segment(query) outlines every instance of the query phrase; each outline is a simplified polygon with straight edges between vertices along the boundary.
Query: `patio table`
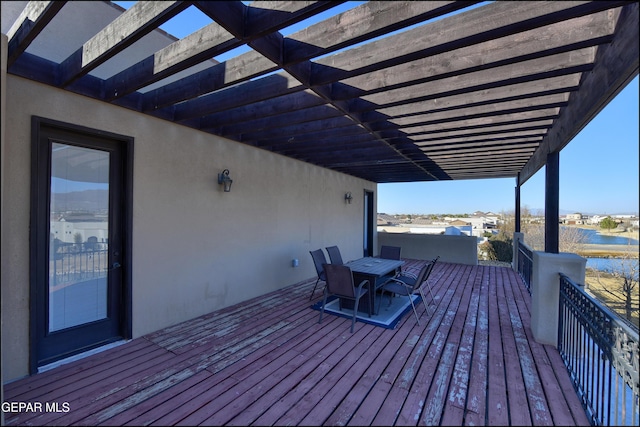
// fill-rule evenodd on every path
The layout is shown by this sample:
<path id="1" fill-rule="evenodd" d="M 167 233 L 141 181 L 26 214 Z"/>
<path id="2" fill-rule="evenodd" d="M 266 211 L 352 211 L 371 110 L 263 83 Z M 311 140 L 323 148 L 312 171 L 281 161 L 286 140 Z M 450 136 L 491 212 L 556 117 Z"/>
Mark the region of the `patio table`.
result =
<path id="1" fill-rule="evenodd" d="M 354 278 L 354 282 L 357 286 L 362 280 L 369 280 L 368 297 L 365 298 L 358 308 L 361 311 L 367 312 L 370 305 L 372 312 L 375 312 L 375 298 L 376 290 L 383 285 L 388 278 L 393 277 L 397 268 L 406 263 L 402 260 L 395 260 L 372 257 L 364 257 L 359 259 L 353 260 L 345 263 L 351 270 Z M 353 308 L 353 301 L 349 300 L 342 300 L 343 306 Z"/>

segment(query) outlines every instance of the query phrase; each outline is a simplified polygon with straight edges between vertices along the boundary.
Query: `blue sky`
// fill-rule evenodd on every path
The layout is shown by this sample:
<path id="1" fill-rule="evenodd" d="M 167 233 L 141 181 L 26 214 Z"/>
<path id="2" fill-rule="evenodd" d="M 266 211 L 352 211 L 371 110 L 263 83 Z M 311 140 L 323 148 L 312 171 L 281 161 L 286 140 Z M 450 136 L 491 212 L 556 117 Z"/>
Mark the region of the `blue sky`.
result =
<path id="1" fill-rule="evenodd" d="M 638 76 L 560 152 L 560 213 L 606 214 L 639 213 L 639 99 Z M 511 212 L 515 210 L 515 178 L 473 180 L 418 183 L 378 184 L 378 212 L 415 214 L 438 213 L 471 213 L 475 211 Z M 165 31 L 177 37 L 181 38 L 203 27 L 212 21 L 193 6 L 162 26 Z M 544 195 L 545 167 L 521 186 L 521 207 L 533 210 L 544 209 Z M 356 6 L 362 2 L 347 2 L 313 18 L 282 30 L 283 35 L 294 33 L 317 21 Z M 239 48 L 215 58 L 221 62 L 248 49 Z M 122 6 L 127 8 L 134 3 L 117 1 Z"/>

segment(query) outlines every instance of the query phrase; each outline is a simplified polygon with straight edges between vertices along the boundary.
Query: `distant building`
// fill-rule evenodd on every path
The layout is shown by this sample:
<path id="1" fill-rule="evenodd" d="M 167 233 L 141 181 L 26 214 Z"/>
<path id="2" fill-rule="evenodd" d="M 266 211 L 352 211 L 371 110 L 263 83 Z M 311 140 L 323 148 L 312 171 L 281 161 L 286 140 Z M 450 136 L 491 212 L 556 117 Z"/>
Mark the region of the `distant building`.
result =
<path id="1" fill-rule="evenodd" d="M 585 224 L 584 217 L 581 213 L 574 213 L 572 214 L 567 214 L 561 222 L 562 223 L 568 225 L 581 225 Z"/>
<path id="2" fill-rule="evenodd" d="M 587 221 L 590 224 L 595 225 L 599 225 L 599 223 L 607 216 L 596 215 L 592 215 L 594 216 L 589 217 Z"/>
<path id="3" fill-rule="evenodd" d="M 486 231 L 493 230 L 497 228 L 499 220 L 499 216 L 493 213 L 486 213 L 478 211 L 471 216 L 462 218 L 454 217 L 448 217 L 443 220 L 434 220 L 426 216 L 398 217 L 382 213 L 378 213 L 377 224 L 377 232 L 383 232 L 425 234 L 466 235 L 471 236 L 482 237 Z"/>

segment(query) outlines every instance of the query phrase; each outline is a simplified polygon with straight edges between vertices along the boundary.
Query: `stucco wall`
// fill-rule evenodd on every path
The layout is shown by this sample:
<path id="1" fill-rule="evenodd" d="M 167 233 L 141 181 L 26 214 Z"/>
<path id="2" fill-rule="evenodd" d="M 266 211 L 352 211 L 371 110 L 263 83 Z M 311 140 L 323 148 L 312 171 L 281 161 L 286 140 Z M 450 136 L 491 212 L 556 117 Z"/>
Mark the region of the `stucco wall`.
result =
<path id="1" fill-rule="evenodd" d="M 2 311 L 5 322 L 2 329 L 3 379 L 8 381 L 28 374 L 29 276 L 29 243 L 31 120 L 32 115 L 134 137 L 132 266 L 133 308 L 133 336 L 138 336 L 315 276 L 310 250 L 335 244 L 339 245 L 346 260 L 362 256 L 363 228 L 363 190 L 376 190 L 376 184 L 177 125 L 9 75 L 7 79 L 6 144 L 4 179 L 2 233 L 12 250 L 2 252 Z M 217 174 L 227 168 L 233 181 L 231 193 L 224 193 L 217 183 Z M 354 197 L 351 204 L 344 203 L 344 194 L 350 190 Z M 290 261 L 299 258 L 299 267 L 293 268 Z"/>
<path id="2" fill-rule="evenodd" d="M 473 236 L 461 235 L 443 235 L 400 233 L 381 232 L 377 234 L 377 240 L 378 254 L 380 246 L 384 245 L 397 246 L 401 246 L 401 257 L 406 258 L 428 260 L 440 255 L 440 261 L 462 264 L 473 265 L 477 265 L 478 261 L 477 248 L 477 238 Z"/>

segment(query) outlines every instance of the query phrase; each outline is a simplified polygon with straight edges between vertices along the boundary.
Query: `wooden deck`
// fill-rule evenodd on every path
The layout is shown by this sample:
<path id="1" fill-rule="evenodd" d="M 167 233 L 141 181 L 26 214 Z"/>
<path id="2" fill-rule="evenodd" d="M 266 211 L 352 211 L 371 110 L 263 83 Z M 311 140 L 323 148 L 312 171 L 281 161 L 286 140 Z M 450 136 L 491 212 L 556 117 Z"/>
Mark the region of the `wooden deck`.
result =
<path id="1" fill-rule="evenodd" d="M 437 300 L 428 315 L 420 303 L 421 327 L 411 312 L 405 315 L 394 331 L 358 322 L 353 335 L 349 331 L 351 320 L 328 315 L 318 325 L 318 311 L 311 309 L 309 298 L 315 279 L 297 284 L 256 299 L 185 322 L 88 357 L 4 386 L 5 401 L 42 403 L 42 412 L 4 413 L 7 425 L 484 425 L 589 425 L 556 349 L 533 342 L 530 327 L 530 297 L 518 277 L 510 268 L 438 263 L 430 277 Z M 57 403 L 59 412 L 47 411 L 46 404 Z M 421 262 L 409 259 L 406 267 L 419 267 Z"/>

